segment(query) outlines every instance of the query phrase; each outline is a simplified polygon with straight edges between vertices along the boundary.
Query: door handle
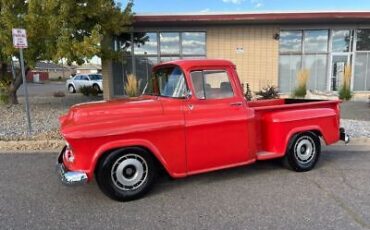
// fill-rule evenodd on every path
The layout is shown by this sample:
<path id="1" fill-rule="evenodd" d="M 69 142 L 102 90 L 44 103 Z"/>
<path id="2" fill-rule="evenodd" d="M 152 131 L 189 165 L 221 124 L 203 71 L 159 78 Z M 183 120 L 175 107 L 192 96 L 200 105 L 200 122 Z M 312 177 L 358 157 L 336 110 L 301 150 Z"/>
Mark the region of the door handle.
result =
<path id="1" fill-rule="evenodd" d="M 229 104 L 231 105 L 229 106 L 241 106 L 244 104 L 241 102 L 234 102 Z"/>

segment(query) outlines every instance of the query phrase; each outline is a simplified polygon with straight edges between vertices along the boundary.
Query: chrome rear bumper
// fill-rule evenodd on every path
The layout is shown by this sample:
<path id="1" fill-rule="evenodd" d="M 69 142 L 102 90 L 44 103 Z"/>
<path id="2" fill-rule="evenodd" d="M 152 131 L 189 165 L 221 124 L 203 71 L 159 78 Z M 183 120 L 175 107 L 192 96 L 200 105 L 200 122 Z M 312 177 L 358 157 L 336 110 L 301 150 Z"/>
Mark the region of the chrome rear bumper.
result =
<path id="1" fill-rule="evenodd" d="M 75 171 L 70 171 L 64 166 L 63 161 L 63 154 L 65 150 L 65 148 L 64 147 L 58 158 L 58 161 L 56 165 L 56 171 L 61 181 L 64 185 L 72 186 L 73 185 L 78 185 L 87 183 L 88 179 L 87 174 L 83 172 Z"/>
<path id="2" fill-rule="evenodd" d="M 340 136 L 340 140 L 344 141 L 346 145 L 347 144 L 350 142 L 350 137 L 346 132 L 344 128 L 340 128 L 339 130 Z"/>

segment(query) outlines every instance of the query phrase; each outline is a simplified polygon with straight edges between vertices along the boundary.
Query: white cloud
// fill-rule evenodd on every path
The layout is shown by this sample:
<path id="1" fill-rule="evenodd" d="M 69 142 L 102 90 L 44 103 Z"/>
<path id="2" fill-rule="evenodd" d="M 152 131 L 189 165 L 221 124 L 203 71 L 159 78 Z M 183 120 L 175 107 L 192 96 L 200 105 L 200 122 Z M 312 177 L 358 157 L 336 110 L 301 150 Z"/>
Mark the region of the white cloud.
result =
<path id="1" fill-rule="evenodd" d="M 263 5 L 264 7 L 263 0 L 250 0 L 250 2 L 254 7 L 255 8 L 261 8 Z"/>
<path id="2" fill-rule="evenodd" d="M 225 3 L 240 4 L 246 0 L 221 0 Z"/>
<path id="3" fill-rule="evenodd" d="M 202 13 L 210 12 L 210 10 L 211 9 L 207 8 L 200 11 Z"/>

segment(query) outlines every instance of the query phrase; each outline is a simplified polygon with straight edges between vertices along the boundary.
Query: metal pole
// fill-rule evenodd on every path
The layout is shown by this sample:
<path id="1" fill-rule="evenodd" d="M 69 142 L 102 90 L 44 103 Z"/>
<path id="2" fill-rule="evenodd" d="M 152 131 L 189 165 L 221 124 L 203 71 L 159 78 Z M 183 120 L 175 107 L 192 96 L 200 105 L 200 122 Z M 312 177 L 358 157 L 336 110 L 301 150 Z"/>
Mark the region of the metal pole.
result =
<path id="1" fill-rule="evenodd" d="M 32 131 L 31 121 L 29 108 L 28 91 L 26 79 L 24 65 L 23 50 L 24 49 L 20 48 L 20 58 L 21 70 L 24 87 L 25 101 L 26 102 L 25 105 L 27 118 L 28 128 L 28 135 L 31 135 Z"/>

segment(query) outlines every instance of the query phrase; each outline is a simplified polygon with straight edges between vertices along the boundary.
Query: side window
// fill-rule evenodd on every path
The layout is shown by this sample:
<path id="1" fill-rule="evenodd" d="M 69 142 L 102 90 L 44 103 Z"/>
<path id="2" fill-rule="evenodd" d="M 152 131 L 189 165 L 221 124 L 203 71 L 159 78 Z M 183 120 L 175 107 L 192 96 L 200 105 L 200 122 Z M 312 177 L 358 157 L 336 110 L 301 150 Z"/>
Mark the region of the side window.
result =
<path id="1" fill-rule="evenodd" d="M 200 99 L 220 99 L 233 97 L 234 95 L 229 78 L 228 73 L 224 70 L 213 70 L 211 71 L 195 71 L 191 72 L 191 77 L 194 87 L 196 97 Z"/>
<path id="2" fill-rule="evenodd" d="M 81 76 L 76 76 L 74 80 L 81 80 Z"/>
<path id="3" fill-rule="evenodd" d="M 86 76 L 82 76 L 82 80 L 88 81 L 90 79 Z"/>

